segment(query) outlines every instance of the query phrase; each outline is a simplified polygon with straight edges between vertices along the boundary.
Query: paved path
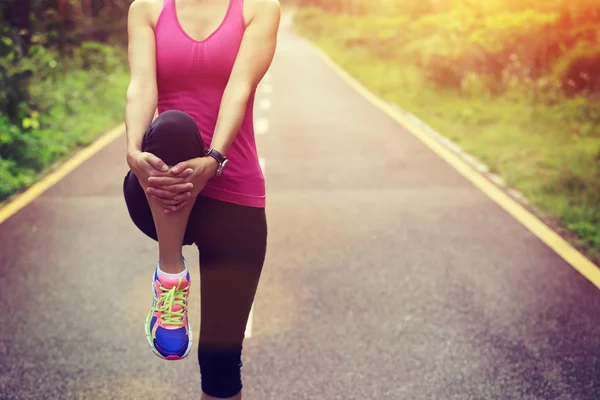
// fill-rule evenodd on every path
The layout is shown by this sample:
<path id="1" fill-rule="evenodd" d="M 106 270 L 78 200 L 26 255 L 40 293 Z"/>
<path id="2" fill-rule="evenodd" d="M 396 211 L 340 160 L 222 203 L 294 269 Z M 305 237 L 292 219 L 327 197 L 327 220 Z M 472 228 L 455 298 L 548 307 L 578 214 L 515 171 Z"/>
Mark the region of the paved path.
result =
<path id="1" fill-rule="evenodd" d="M 245 347 L 245 399 L 389 400 L 502 399 L 513 400 L 600 399 L 600 292 L 565 262 L 415 138 L 358 95 L 324 63 L 307 43 L 283 29 L 275 63 L 258 96 L 259 147 L 268 181 L 269 252 Z M 199 399 L 199 385 L 195 351 L 183 362 L 162 362 L 151 353 L 144 338 L 144 319 L 150 303 L 150 278 L 156 258 L 156 245 L 141 235 L 128 218 L 121 192 L 121 181 L 126 169 L 122 136 L 0 226 L 0 399 Z M 194 329 L 199 330 L 197 291 L 190 306 Z M 194 279 L 198 280 L 197 261 L 193 248 L 186 248 Z"/>

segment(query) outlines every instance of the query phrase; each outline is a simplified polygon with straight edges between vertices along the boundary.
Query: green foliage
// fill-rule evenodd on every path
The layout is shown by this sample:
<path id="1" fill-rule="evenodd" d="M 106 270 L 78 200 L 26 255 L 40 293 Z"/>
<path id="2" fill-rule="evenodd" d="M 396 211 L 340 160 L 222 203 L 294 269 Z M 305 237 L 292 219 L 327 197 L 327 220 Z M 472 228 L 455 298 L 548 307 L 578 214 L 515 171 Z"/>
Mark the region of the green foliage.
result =
<path id="1" fill-rule="evenodd" d="M 587 43 L 579 42 L 576 47 L 568 50 L 557 60 L 552 71 L 552 78 L 558 83 L 565 94 L 572 95 L 583 92 L 591 94 L 600 92 L 600 46 L 591 46 Z"/>
<path id="2" fill-rule="evenodd" d="M 393 0 L 386 3 L 387 11 L 382 13 L 382 2 L 372 2 L 371 13 L 324 13 L 322 9 L 300 9 L 296 15 L 296 29 L 316 41 L 344 67 L 378 94 L 411 112 L 503 176 L 509 185 L 524 193 L 534 206 L 556 220 L 571 239 L 600 260 L 600 85 L 600 7 L 596 1 L 586 0 L 574 4 L 561 0 L 538 1 L 534 0 L 439 1 L 432 12 L 398 11 L 395 15 L 389 12 L 399 1 Z"/>
<path id="3" fill-rule="evenodd" d="M 105 73 L 102 80 L 98 80 L 98 75 L 82 70 L 71 71 L 69 74 L 35 84 L 32 96 L 44 111 L 40 113 L 31 113 L 29 122 L 18 124 L 14 123 L 5 115 L 0 115 L 0 200 L 31 184 L 40 172 L 50 167 L 57 161 L 67 156 L 76 148 L 90 143 L 109 126 L 122 119 L 126 88 L 128 83 L 128 75 L 122 67 L 111 73 Z"/>
<path id="4" fill-rule="evenodd" d="M 100 1 L 94 0 L 83 2 L 72 0 L 4 0 L 0 13 L 0 200 L 31 184 L 39 174 L 67 155 L 78 146 L 88 144 L 109 125 L 122 118 L 125 88 L 127 81 L 125 52 L 122 45 L 126 39 L 126 18 L 129 1 L 123 0 Z M 83 8 L 91 3 L 92 9 Z M 57 7 L 62 3 L 62 13 Z"/>
<path id="5" fill-rule="evenodd" d="M 56 52 L 48 49 L 38 44 L 34 44 L 28 50 L 27 56 L 19 55 L 17 50 L 14 48 L 6 54 L 6 56 L 0 59 L 0 86 L 1 90 L 0 99 L 0 111 L 15 121 L 21 120 L 29 116 L 36 107 L 35 101 L 30 98 L 29 89 L 34 82 L 55 79 L 61 72 L 58 67 L 60 61 Z M 4 38 L 5 43 L 10 39 Z"/>
<path id="6" fill-rule="evenodd" d="M 480 76 L 479 83 L 486 82 L 486 91 L 497 94 L 520 88 L 527 91 L 536 90 L 551 78 L 555 66 L 561 59 L 568 76 L 563 82 L 575 81 L 575 85 L 554 87 L 573 94 L 599 90 L 597 76 L 600 66 L 589 47 L 598 42 L 600 22 L 600 5 L 590 5 L 585 9 L 574 6 L 566 9 L 561 2 L 549 2 L 542 11 L 525 4 L 509 3 L 503 9 L 500 3 L 449 1 L 421 2 L 430 5 L 417 12 L 413 7 L 394 15 L 378 13 L 381 7 L 372 6 L 372 14 L 367 17 L 349 13 L 323 15 L 323 10 L 313 8 L 303 9 L 297 14 L 298 24 L 312 34 L 332 34 L 348 48 L 367 47 L 374 56 L 387 60 L 409 62 L 423 69 L 430 81 L 444 89 L 464 90 L 465 80 L 473 81 L 473 73 Z M 390 9 L 401 4 L 395 0 L 382 3 Z M 589 79 L 579 78 L 581 73 L 590 75 Z M 573 53 L 575 48 L 580 48 L 579 53 Z M 325 18 L 332 23 L 322 23 Z M 329 2 L 320 2 L 323 6 Z"/>
<path id="7" fill-rule="evenodd" d="M 23 103 L 27 101 L 27 88 L 24 82 L 31 74 L 31 71 L 26 68 L 20 61 L 23 57 L 21 50 L 16 44 L 16 41 L 6 25 L 0 25 L 0 111 L 4 112 L 12 117 L 16 117 L 24 106 Z"/>

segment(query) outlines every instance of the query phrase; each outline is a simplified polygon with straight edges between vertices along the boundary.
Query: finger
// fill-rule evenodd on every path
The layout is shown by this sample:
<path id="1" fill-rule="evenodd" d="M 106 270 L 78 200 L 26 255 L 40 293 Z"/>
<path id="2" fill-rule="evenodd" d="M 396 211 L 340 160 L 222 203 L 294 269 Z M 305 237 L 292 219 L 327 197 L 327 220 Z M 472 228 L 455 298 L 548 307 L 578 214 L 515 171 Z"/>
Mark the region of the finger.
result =
<path id="1" fill-rule="evenodd" d="M 182 202 L 177 205 L 173 206 L 169 206 L 165 208 L 165 211 L 166 213 L 175 212 L 182 209 L 183 208 L 189 204 L 190 204 L 190 200 L 185 200 L 187 201 Z"/>
<path id="2" fill-rule="evenodd" d="M 146 192 L 149 194 L 153 194 L 159 196 L 159 197 L 172 198 L 176 195 L 180 194 L 184 192 L 191 191 L 193 188 L 193 184 L 188 182 L 189 183 L 162 186 L 158 187 L 154 186 L 149 186 Z M 165 193 L 171 193 L 171 195 L 165 195 Z"/>
<path id="3" fill-rule="evenodd" d="M 155 188 L 171 192 L 177 194 L 179 194 L 187 191 L 191 191 L 193 188 L 193 184 L 189 182 L 186 183 L 162 186 L 159 188 Z"/>
<path id="4" fill-rule="evenodd" d="M 193 173 L 193 171 L 188 159 L 188 161 L 184 161 L 177 164 L 170 169 L 171 172 L 175 174 L 178 174 L 189 169 L 191 169 Z"/>
<path id="5" fill-rule="evenodd" d="M 194 171 L 193 169 L 189 167 L 182 169 L 179 167 L 175 166 L 170 169 L 170 173 L 178 177 L 184 177 L 182 178 L 188 177 L 192 175 Z M 175 170 L 173 169 L 176 168 Z"/>
<path id="6" fill-rule="evenodd" d="M 150 197 L 159 203 L 161 207 L 165 208 L 174 205 L 178 204 L 180 202 L 176 202 L 170 199 L 166 199 L 157 197 L 156 196 L 152 196 Z"/>
<path id="7" fill-rule="evenodd" d="M 162 200 L 165 199 L 171 199 L 175 197 L 178 193 L 174 193 L 163 189 L 161 188 L 149 187 L 145 190 L 147 194 L 158 198 Z"/>
<path id="8" fill-rule="evenodd" d="M 191 198 L 192 195 L 191 192 L 185 192 L 183 193 L 178 195 L 169 200 L 168 199 L 169 205 L 176 205 Z"/>
<path id="9" fill-rule="evenodd" d="M 169 176 L 153 176 L 148 179 L 149 186 L 158 187 L 169 186 L 179 184 L 184 184 L 188 182 L 185 178 Z"/>
<path id="10" fill-rule="evenodd" d="M 151 153 L 146 153 L 145 158 L 146 162 L 147 162 L 154 168 L 159 171 L 166 172 L 169 170 L 168 166 L 158 157 Z"/>
<path id="11" fill-rule="evenodd" d="M 158 197 L 154 196 L 151 196 L 153 199 L 158 201 L 164 206 L 174 206 L 191 197 L 191 193 L 190 192 L 186 192 L 184 193 L 176 196 L 171 199 L 162 199 Z"/>

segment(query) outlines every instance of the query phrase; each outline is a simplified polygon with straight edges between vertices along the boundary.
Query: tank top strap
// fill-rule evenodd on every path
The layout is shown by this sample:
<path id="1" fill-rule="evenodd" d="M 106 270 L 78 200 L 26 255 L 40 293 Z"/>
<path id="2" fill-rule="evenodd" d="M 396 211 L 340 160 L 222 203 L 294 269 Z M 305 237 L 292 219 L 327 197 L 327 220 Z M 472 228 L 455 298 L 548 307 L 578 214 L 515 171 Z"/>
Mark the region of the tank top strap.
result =
<path id="1" fill-rule="evenodd" d="M 229 9 L 230 7 L 230 13 L 229 17 L 233 23 L 240 25 L 242 29 L 245 29 L 244 8 L 244 0 L 230 0 Z"/>
<path id="2" fill-rule="evenodd" d="M 174 0 L 163 0 L 162 6 L 159 14 L 157 20 L 155 28 L 158 34 L 158 29 L 160 25 L 167 23 L 167 25 L 173 24 L 172 20 L 174 7 Z"/>
<path id="3" fill-rule="evenodd" d="M 174 0 L 163 0 L 162 6 L 161 9 L 161 14 L 170 6 L 173 1 Z"/>

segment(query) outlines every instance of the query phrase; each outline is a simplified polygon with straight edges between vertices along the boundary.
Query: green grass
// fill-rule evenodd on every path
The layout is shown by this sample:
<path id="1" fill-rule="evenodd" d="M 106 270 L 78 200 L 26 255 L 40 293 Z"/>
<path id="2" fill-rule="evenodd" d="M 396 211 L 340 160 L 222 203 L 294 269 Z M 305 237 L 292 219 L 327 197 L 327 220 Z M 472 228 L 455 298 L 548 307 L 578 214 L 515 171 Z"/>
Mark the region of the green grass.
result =
<path id="1" fill-rule="evenodd" d="M 7 134 L 0 137 L 0 150 L 4 145 L 4 157 L 0 157 L 0 201 L 7 201 L 34 183 L 80 148 L 89 144 L 123 119 L 126 89 L 130 78 L 124 68 L 118 68 L 113 72 L 74 70 L 59 78 L 37 83 L 31 87 L 31 96 L 47 111 L 39 116 L 39 127 L 27 130 L 9 122 L 0 113 L 0 130 Z"/>
<path id="2" fill-rule="evenodd" d="M 372 46 L 348 43 L 348 21 L 341 17 L 323 14 L 322 18 L 312 11 L 304 18 L 301 9 L 296 19 L 296 29 L 318 45 L 343 68 L 381 97 L 396 104 L 415 115 L 441 134 L 457 143 L 467 152 L 487 164 L 492 171 L 502 176 L 508 185 L 523 193 L 537 212 L 573 243 L 595 260 L 600 260 L 600 135 L 581 135 L 588 127 L 564 116 L 572 110 L 577 110 L 577 100 L 565 101 L 550 107 L 518 93 L 495 97 L 483 90 L 470 96 L 453 91 L 437 88 L 425 79 L 421 69 L 404 60 L 383 59 L 373 53 Z"/>

